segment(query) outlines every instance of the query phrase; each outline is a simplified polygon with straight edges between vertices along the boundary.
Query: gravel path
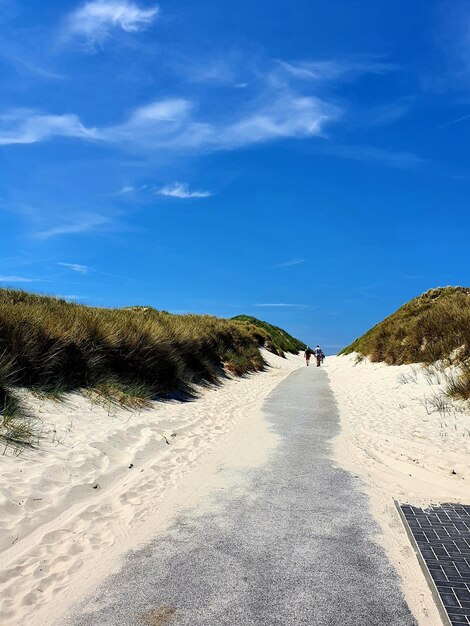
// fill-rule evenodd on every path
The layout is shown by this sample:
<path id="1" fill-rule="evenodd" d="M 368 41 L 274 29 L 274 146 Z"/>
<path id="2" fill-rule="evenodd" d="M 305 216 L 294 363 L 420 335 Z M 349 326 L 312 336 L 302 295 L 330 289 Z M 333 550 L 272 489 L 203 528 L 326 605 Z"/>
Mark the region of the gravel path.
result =
<path id="1" fill-rule="evenodd" d="M 330 458 L 330 440 L 338 431 L 338 417 L 325 370 L 304 367 L 295 371 L 268 396 L 264 409 L 266 418 L 282 440 L 263 465 L 239 471 L 239 482 L 227 489 L 220 488 L 208 496 L 207 506 L 182 511 L 167 529 L 141 550 L 128 554 L 120 571 L 106 580 L 75 611 L 65 623 L 71 626 L 128 626 L 173 624 L 177 626 L 279 626 L 283 625 L 334 626 L 408 626 L 416 623 L 403 598 L 396 575 L 389 564 L 383 551 L 373 540 L 378 528 L 368 512 L 366 497 L 360 492 L 358 479 L 337 468 Z"/>

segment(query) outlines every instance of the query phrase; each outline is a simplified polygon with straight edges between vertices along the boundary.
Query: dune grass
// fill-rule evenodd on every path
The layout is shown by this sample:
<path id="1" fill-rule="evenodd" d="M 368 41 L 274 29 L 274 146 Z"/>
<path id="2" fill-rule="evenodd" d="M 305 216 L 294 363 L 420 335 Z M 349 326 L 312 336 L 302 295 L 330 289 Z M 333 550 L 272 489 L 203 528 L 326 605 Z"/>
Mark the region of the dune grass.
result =
<path id="1" fill-rule="evenodd" d="M 284 352 L 296 354 L 307 347 L 304 343 L 288 334 L 286 331 L 278 327 L 253 317 L 245 315 L 240 315 L 233 318 L 232 320 L 254 326 L 260 329 L 263 333 L 267 333 L 269 339 L 265 342 L 265 347 L 280 356 L 284 356 Z"/>
<path id="2" fill-rule="evenodd" d="M 292 352 L 296 345 L 303 345 L 286 334 L 282 336 L 254 320 L 229 320 L 207 315 L 174 315 L 148 307 L 132 307 L 121 309 L 94 308 L 17 290 L 0 289 L 0 386 L 4 399 L 0 406 L 0 436 L 5 437 L 13 432 L 8 406 L 14 387 L 25 387 L 47 396 L 60 398 L 62 393 L 79 389 L 93 390 L 95 394 L 129 406 L 144 406 L 152 400 L 176 393 L 190 395 L 196 384 L 215 384 L 228 372 L 239 375 L 264 369 L 265 363 L 258 347 L 263 346 L 281 355 L 288 344 Z M 14 412 L 17 420 L 20 412 L 18 406 Z"/>
<path id="3" fill-rule="evenodd" d="M 344 349 L 340 354 L 355 352 L 368 357 L 374 362 L 384 361 L 388 364 L 422 363 L 429 364 L 444 360 L 459 366 L 461 370 L 461 375 L 448 384 L 448 394 L 463 399 L 470 399 L 470 288 L 458 287 L 446 287 L 433 289 L 410 301 Z"/>
<path id="4" fill-rule="evenodd" d="M 14 371 L 14 361 L 4 352 L 0 356 L 0 446 L 2 446 L 4 451 L 10 448 L 17 449 L 27 445 L 31 445 L 36 434 L 35 426 L 29 415 L 23 408 L 17 396 L 12 388 L 12 375 Z"/>
<path id="5" fill-rule="evenodd" d="M 17 453 L 24 447 L 31 447 L 40 439 L 40 421 L 26 413 L 21 403 L 14 392 L 0 389 L 0 443 L 3 447 L 3 453 L 10 449 Z"/>

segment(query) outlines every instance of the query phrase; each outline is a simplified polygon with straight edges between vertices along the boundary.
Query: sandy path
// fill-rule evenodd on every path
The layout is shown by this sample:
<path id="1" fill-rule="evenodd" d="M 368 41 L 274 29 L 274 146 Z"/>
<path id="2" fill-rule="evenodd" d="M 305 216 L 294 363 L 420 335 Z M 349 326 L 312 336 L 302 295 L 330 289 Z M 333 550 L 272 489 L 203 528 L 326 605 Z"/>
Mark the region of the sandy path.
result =
<path id="1" fill-rule="evenodd" d="M 415 621 L 404 601 L 397 576 L 375 539 L 378 529 L 369 512 L 366 498 L 359 490 L 359 481 L 336 465 L 331 458 L 331 437 L 338 432 L 338 417 L 325 371 L 303 367 L 295 371 L 268 395 L 262 414 L 230 435 L 226 448 L 221 446 L 202 467 L 196 468 L 190 477 L 195 493 L 183 499 L 169 523 L 149 542 L 139 550 L 129 552 L 116 572 L 101 583 L 69 616 L 58 621 L 57 626 L 129 626 L 172 623 L 183 626 L 416 626 Z"/>
<path id="2" fill-rule="evenodd" d="M 444 394 L 445 382 L 439 374 L 430 377 L 418 366 L 389 366 L 364 361 L 357 364 L 355 354 L 344 357 L 329 357 L 326 361 L 326 368 L 339 410 L 341 430 L 334 447 L 335 457 L 340 465 L 363 478 L 366 492 L 370 499 L 372 510 L 383 531 L 381 541 L 402 579 L 406 598 L 422 626 L 436 626 L 442 623 L 396 510 L 394 500 L 420 505 L 436 502 L 457 501 L 470 502 L 470 413 L 461 411 L 459 404 L 449 405 L 445 412 L 435 410 L 431 402 Z"/>
<path id="3" fill-rule="evenodd" d="M 299 357 L 284 359 L 264 353 L 271 366 L 266 372 L 241 379 L 230 379 L 221 388 L 205 390 L 197 401 L 185 403 L 160 403 L 150 410 L 132 413 L 96 405 L 80 395 L 70 395 L 64 403 L 31 401 L 35 412 L 43 419 L 44 439 L 40 449 L 23 453 L 20 457 L 0 456 L 0 537 L 2 553 L 2 569 L 0 573 L 1 623 L 11 626 L 28 623 L 49 624 L 56 613 L 65 610 L 96 578 L 116 560 L 124 547 L 151 535 L 166 497 L 180 485 L 191 470 L 234 428 L 259 410 L 267 394 L 284 378 L 302 363 Z"/>

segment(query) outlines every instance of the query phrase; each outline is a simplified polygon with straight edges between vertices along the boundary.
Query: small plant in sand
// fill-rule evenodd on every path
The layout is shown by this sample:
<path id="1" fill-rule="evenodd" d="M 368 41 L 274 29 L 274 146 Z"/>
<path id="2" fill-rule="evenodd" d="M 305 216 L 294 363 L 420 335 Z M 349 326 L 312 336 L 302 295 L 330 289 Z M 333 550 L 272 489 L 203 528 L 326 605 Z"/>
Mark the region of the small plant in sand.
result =
<path id="1" fill-rule="evenodd" d="M 430 415 L 434 413 L 438 413 L 442 416 L 450 414 L 454 408 L 452 402 L 446 395 L 442 394 L 433 394 L 429 396 L 426 395 L 418 400 L 425 409 L 427 414 Z"/>
<path id="2" fill-rule="evenodd" d="M 417 367 L 413 365 L 408 372 L 401 372 L 398 376 L 396 381 L 400 384 L 418 384 L 418 373 L 419 371 Z"/>
<path id="3" fill-rule="evenodd" d="M 428 365 L 423 365 L 421 371 L 422 374 L 428 385 L 432 386 L 435 385 L 440 385 L 446 381 L 447 369 L 445 363 L 441 361 Z"/>
<path id="4" fill-rule="evenodd" d="M 431 412 L 437 412 L 441 414 L 451 413 L 450 412 L 452 408 L 452 404 L 448 397 L 442 394 L 435 394 L 427 398 L 427 402 L 429 407 L 431 408 Z"/>

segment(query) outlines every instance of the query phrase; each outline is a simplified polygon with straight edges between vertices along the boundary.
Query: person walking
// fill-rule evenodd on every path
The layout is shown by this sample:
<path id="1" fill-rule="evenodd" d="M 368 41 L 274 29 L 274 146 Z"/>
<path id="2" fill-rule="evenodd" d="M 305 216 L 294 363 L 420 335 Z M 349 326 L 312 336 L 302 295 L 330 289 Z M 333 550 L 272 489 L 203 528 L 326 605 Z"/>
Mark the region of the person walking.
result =
<path id="1" fill-rule="evenodd" d="M 322 357 L 323 353 L 318 343 L 313 353 L 316 359 L 317 368 L 318 367 L 320 367 L 322 361 Z"/>
<path id="2" fill-rule="evenodd" d="M 312 350 L 307 346 L 307 347 L 304 354 L 306 362 L 306 365 L 309 366 L 310 360 L 312 354 Z"/>

